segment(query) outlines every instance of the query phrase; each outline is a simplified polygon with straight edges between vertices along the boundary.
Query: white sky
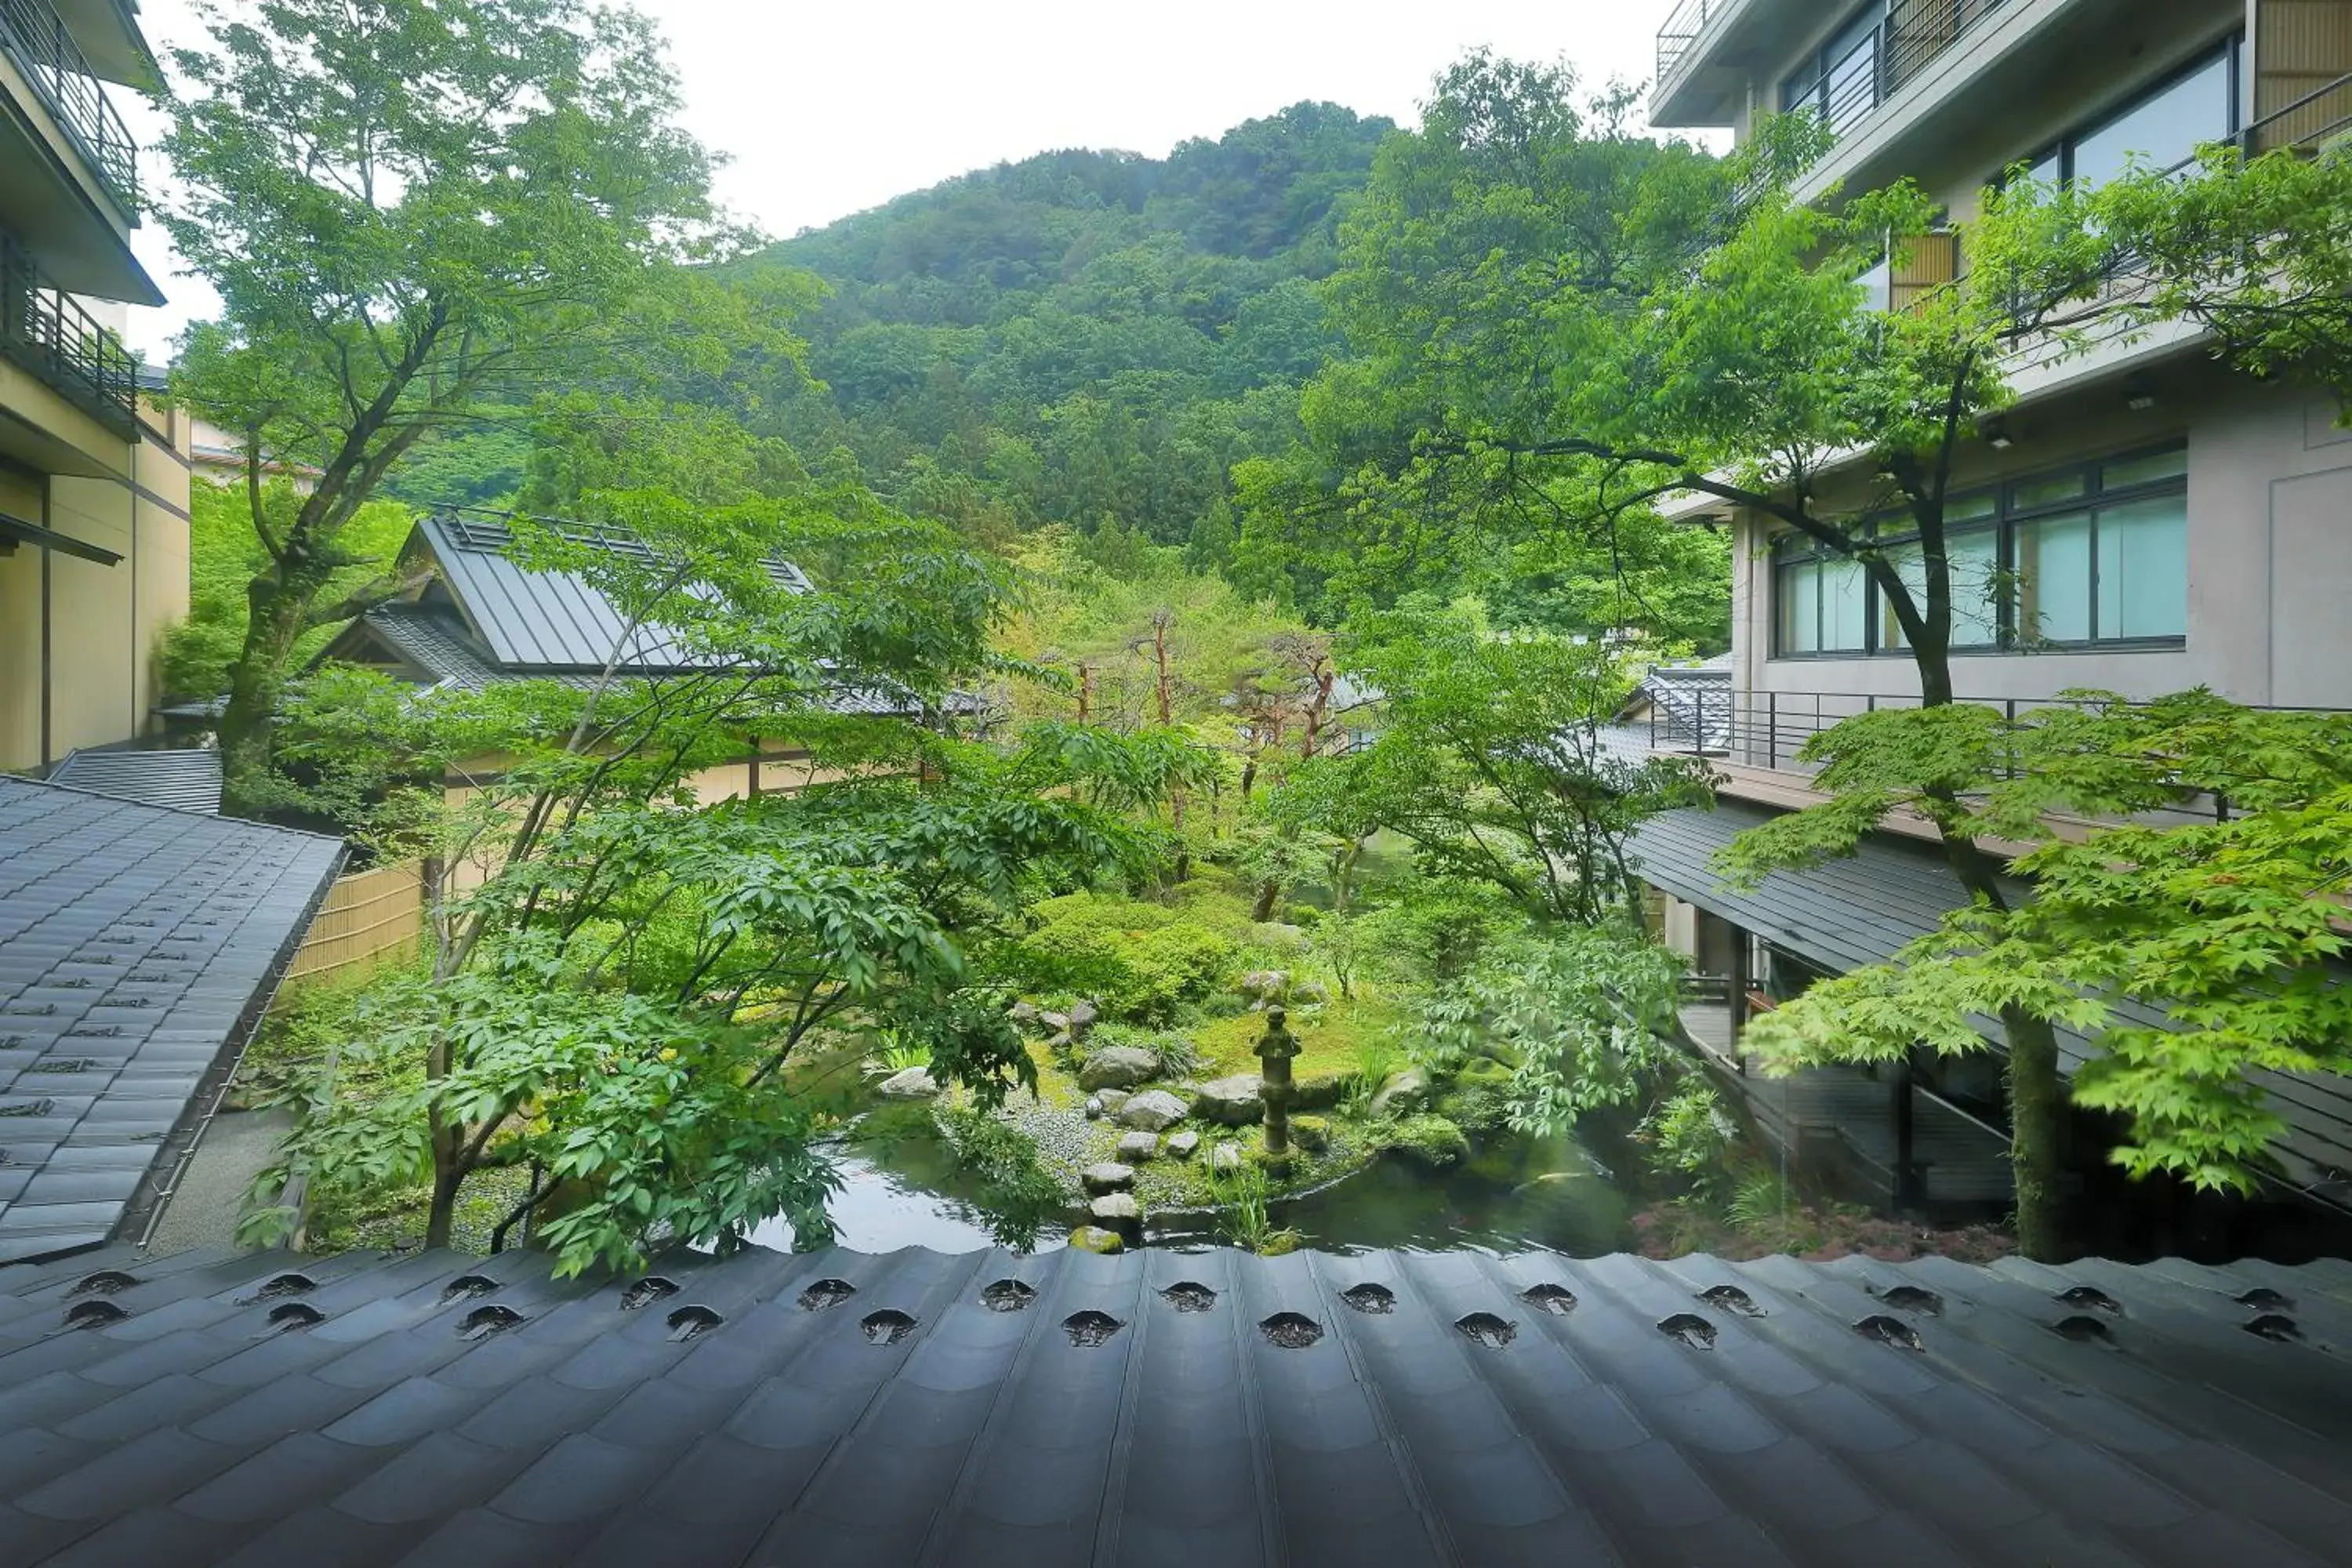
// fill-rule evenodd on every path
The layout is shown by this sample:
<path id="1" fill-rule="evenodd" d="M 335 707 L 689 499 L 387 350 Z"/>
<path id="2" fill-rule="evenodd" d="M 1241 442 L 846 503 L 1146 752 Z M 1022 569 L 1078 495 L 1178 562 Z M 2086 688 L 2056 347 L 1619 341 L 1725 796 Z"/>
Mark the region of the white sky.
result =
<path id="1" fill-rule="evenodd" d="M 665 29 L 683 84 L 688 128 L 730 160 L 719 183 L 730 208 L 781 238 L 973 169 L 1064 147 L 1115 148 L 1161 156 L 1179 140 L 1209 135 L 1303 100 L 1326 100 L 1411 123 L 1435 72 L 1470 48 L 1484 45 L 1513 58 L 1571 61 L 1588 85 L 1651 76 L 1654 33 L 1671 0 L 1190 0 L 1180 5 L 1108 0 L 636 0 Z M 152 226 L 139 232 L 136 247 L 173 304 L 131 313 L 131 343 L 149 358 L 166 358 L 171 335 L 214 303 L 200 283 L 182 276 L 161 234 Z M 189 0 L 142 0 L 142 23 L 157 48 L 203 43 Z M 126 105 L 143 144 L 155 124 L 141 105 Z"/>

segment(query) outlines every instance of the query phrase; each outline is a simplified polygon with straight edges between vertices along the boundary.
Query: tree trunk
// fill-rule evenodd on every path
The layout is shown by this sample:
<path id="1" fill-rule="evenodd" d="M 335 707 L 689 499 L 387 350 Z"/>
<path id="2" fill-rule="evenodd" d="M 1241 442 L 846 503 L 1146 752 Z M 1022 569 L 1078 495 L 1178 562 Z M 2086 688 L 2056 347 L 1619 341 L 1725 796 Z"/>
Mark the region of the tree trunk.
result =
<path id="1" fill-rule="evenodd" d="M 425 1242 L 428 1248 L 446 1248 L 451 1245 L 455 1208 L 465 1174 L 461 1161 L 461 1132 L 455 1129 L 436 1129 L 434 1134 L 435 1172 Z"/>
<path id="2" fill-rule="evenodd" d="M 2067 1095 L 2053 1029 L 2049 1022 L 2007 1008 L 2001 1016 L 2009 1051 L 2008 1078 L 2017 1237 L 2021 1250 L 2031 1260 L 2063 1262 L 2067 1253 L 2059 1186 Z M 1948 864 L 1970 897 L 1984 900 L 1999 910 L 2009 907 L 1998 883 L 1998 863 L 1969 837 L 1948 831 L 1941 836 Z M 1923 707 L 1950 705 L 1954 700 L 1947 648 L 1921 647 L 1914 650 L 1922 682 Z"/>
<path id="3" fill-rule="evenodd" d="M 325 574 L 280 565 L 254 579 L 247 588 L 249 620 L 245 640 L 230 673 L 230 691 L 217 729 L 224 774 L 223 810 L 230 816 L 255 816 L 268 805 L 265 784 L 272 769 L 277 709 L 284 680 L 285 666 L 306 626 L 312 604 L 326 586 Z"/>
<path id="4" fill-rule="evenodd" d="M 1271 920 L 1281 889 L 1281 881 L 1269 876 L 1259 884 L 1253 908 L 1252 921 L 1264 924 Z"/>

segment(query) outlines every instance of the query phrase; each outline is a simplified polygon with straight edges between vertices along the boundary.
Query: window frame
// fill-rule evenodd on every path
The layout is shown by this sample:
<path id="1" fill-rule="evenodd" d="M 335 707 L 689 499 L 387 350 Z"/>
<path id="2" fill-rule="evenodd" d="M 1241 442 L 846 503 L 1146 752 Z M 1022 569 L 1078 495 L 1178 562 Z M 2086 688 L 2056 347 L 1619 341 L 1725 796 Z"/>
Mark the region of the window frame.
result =
<path id="1" fill-rule="evenodd" d="M 1890 0 L 1863 0 L 1829 29 L 1795 67 L 1780 76 L 1774 99 L 1782 113 L 1811 110 L 1832 132 L 1842 132 L 1885 104 L 1888 24 L 1894 9 Z M 1856 33 L 1857 24 L 1868 19 L 1873 31 L 1869 46 L 1872 83 L 1869 100 L 1842 126 L 1833 115 L 1829 99 L 1832 74 L 1865 47 Z M 1843 52 L 1832 54 L 1841 41 L 1852 39 Z M 1792 89 L 1802 85 L 1801 96 L 1792 98 Z"/>
<path id="2" fill-rule="evenodd" d="M 2109 637 L 2099 636 L 2100 517 L 2112 509 L 2179 495 L 2186 516 L 2188 441 L 2176 438 L 2134 446 L 2054 467 L 2021 473 L 1953 493 L 1946 510 L 1991 497 L 1990 514 L 1947 525 L 1947 542 L 1990 533 L 1994 542 L 1993 560 L 2013 585 L 1996 604 L 1995 636 L 1990 641 L 1953 645 L 1952 658 L 2008 657 L 2051 652 L 2179 651 L 2187 645 L 2187 632 Z M 2089 638 L 2025 638 L 2018 630 L 2020 592 L 2015 591 L 2019 530 L 2045 520 L 2080 515 L 2088 521 L 2086 593 Z M 1813 563 L 1815 641 L 1821 634 L 1821 565 L 1853 559 L 1790 529 L 1771 534 L 1764 552 L 1771 661 L 1910 658 L 1909 647 L 1887 643 L 1883 634 L 1888 600 L 1874 582 L 1866 582 L 1862 647 L 1789 651 L 1785 647 L 1782 594 L 1783 569 Z M 2176 453 L 2181 458 L 2178 473 L 2109 488 L 2102 480 L 2107 468 Z M 1865 538 L 1881 548 L 1916 543 L 1919 531 L 1898 513 L 1868 520 Z M 2076 494 L 2050 501 L 2024 502 L 2016 498 L 2027 489 L 2078 476 L 2082 482 Z"/>
<path id="3" fill-rule="evenodd" d="M 2055 163 L 2052 179 L 2063 185 L 2075 179 L 2075 154 L 2077 144 L 2168 91 L 2220 59 L 2225 60 L 2228 104 L 2223 139 L 2237 137 L 2245 127 L 2247 50 L 2242 28 L 2195 52 L 2167 71 L 2105 106 L 2095 114 L 2078 120 L 2055 137 L 2038 145 L 2014 163 L 2037 171 L 2045 163 Z"/>

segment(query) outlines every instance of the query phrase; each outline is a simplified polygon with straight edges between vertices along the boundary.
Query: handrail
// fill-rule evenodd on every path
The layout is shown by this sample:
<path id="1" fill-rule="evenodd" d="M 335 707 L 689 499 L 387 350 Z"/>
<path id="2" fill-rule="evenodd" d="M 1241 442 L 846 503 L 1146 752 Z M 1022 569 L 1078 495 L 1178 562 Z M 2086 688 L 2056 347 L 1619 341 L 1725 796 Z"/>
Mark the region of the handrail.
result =
<path id="1" fill-rule="evenodd" d="M 99 323 L 68 295 L 41 275 L 24 248 L 10 237 L 0 232 L 0 353 L 34 374 L 127 437 L 136 434 L 136 362 L 118 336 Z"/>
<path id="2" fill-rule="evenodd" d="M 127 212 L 136 211 L 139 196 L 136 143 L 58 12 L 45 0 L 0 0 L 0 51 L 15 61 L 31 83 L 46 109 Z"/>
<path id="3" fill-rule="evenodd" d="M 1662 92 L 1673 73 L 1713 17 L 1735 0 L 1682 0 L 1657 33 L 1655 89 Z"/>

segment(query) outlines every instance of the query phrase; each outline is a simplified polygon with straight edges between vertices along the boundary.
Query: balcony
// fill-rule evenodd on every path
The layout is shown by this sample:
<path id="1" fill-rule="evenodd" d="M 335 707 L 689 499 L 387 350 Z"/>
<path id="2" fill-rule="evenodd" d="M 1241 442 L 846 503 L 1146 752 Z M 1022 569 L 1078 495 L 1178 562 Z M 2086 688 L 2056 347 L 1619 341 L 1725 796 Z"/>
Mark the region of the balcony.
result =
<path id="1" fill-rule="evenodd" d="M 0 53 L 30 84 L 38 100 L 125 215 L 135 214 L 138 204 L 137 146 L 101 86 L 100 77 L 55 9 L 45 0 L 0 0 Z"/>
<path id="2" fill-rule="evenodd" d="M 18 243 L 0 234 L 0 355 L 32 374 L 125 439 L 136 437 L 136 362 L 115 334 L 100 325 L 69 296 L 41 276 Z"/>

